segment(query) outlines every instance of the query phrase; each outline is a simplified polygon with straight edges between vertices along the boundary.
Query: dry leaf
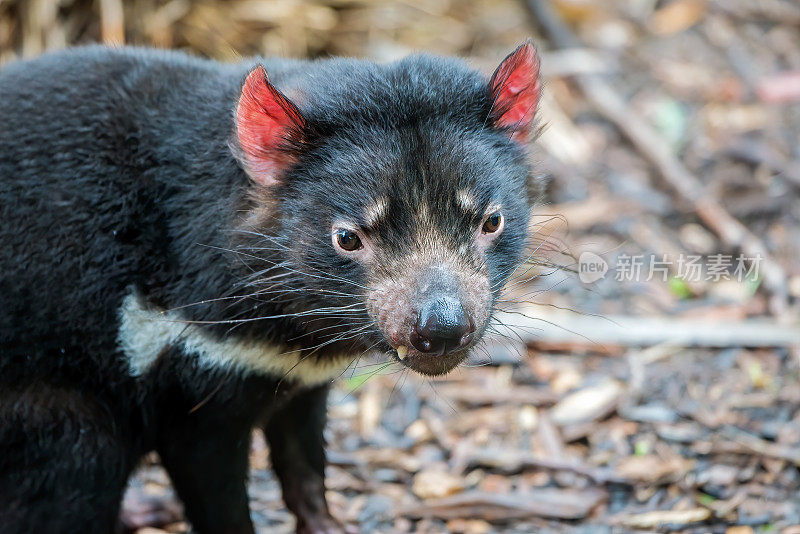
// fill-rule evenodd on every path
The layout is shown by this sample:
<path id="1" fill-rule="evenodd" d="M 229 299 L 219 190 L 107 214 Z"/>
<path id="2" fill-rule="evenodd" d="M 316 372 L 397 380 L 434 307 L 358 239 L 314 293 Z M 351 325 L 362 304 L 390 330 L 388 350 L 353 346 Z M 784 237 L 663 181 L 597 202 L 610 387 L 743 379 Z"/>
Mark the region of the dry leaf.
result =
<path id="1" fill-rule="evenodd" d="M 464 481 L 460 478 L 445 472 L 429 470 L 427 471 L 423 470 L 415 475 L 412 487 L 412 492 L 418 497 L 422 499 L 442 498 L 462 491 L 464 487 Z"/>
<path id="2" fill-rule="evenodd" d="M 687 525 L 693 523 L 705 521 L 711 517 L 711 511 L 706 508 L 696 508 L 687 510 L 655 511 L 625 516 L 621 519 L 621 523 L 630 528 L 639 528 L 643 529 L 660 527 L 665 525 L 676 526 Z"/>
<path id="3" fill-rule="evenodd" d="M 595 385 L 579 390 L 568 395 L 559 402 L 551 409 L 550 414 L 552 421 L 558 425 L 576 424 L 599 419 L 609 414 L 614 410 L 623 390 L 621 384 L 614 380 L 607 380 Z"/>
<path id="4" fill-rule="evenodd" d="M 706 6 L 704 0 L 675 0 L 655 12 L 652 17 L 650 26 L 653 32 L 658 35 L 669 35 L 678 33 L 684 31 L 692 26 L 699 21 L 706 11 Z"/>

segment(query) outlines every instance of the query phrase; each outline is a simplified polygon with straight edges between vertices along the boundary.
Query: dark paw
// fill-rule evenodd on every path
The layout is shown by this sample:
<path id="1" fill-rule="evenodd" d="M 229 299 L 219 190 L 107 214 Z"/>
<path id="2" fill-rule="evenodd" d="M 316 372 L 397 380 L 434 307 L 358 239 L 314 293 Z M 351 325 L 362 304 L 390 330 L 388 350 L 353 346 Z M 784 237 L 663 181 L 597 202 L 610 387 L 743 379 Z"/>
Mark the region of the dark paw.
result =
<path id="1" fill-rule="evenodd" d="M 319 516 L 317 517 L 307 517 L 302 519 L 298 519 L 296 530 L 297 534 L 358 534 L 358 529 L 350 525 L 344 526 L 331 516 Z"/>
<path id="2" fill-rule="evenodd" d="M 182 508 L 178 501 L 171 495 L 156 496 L 148 494 L 140 487 L 132 487 L 125 493 L 120 514 L 120 519 L 124 532 L 134 532 L 139 529 L 147 527 L 160 527 L 181 520 L 183 516 Z"/>

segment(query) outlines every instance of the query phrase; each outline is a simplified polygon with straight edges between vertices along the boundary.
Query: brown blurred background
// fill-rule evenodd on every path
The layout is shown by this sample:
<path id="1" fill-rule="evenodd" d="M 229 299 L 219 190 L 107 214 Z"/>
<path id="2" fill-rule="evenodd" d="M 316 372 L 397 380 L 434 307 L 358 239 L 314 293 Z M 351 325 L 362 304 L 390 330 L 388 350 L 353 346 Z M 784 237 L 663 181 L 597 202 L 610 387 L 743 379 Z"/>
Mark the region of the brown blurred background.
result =
<path id="1" fill-rule="evenodd" d="M 74 45 L 95 42 L 176 48 L 229 62 L 253 54 L 305 57 L 348 55 L 387 61 L 418 51 L 464 56 L 487 73 L 524 39 L 531 36 L 540 48 L 547 90 L 539 112 L 544 131 L 532 149 L 537 171 L 548 181 L 546 204 L 537 210 L 532 232 L 536 253 L 501 302 L 497 337 L 478 351 L 472 364 L 439 381 L 422 380 L 376 360 L 346 374 L 331 400 L 329 487 L 335 515 L 367 532 L 600 532 L 646 530 L 743 534 L 756 531 L 800 534 L 800 328 L 798 321 L 800 279 L 800 3 L 790 0 L 529 0 L 411 0 L 400 2 L 353 0 L 0 0 L 0 63 Z M 262 438 L 255 436 L 251 493 L 254 518 L 260 532 L 291 532 L 292 520 L 279 501 L 279 490 L 266 465 Z M 174 503 L 167 478 L 152 457 L 134 482 L 132 493 Z M 167 513 L 143 532 L 186 531 L 178 509 L 167 505 Z M 579 275 L 586 258 L 606 263 L 606 275 L 591 281 Z M 683 263 L 696 256 L 703 270 L 689 277 Z M 643 271 L 635 276 L 625 268 L 639 257 Z"/>
<path id="2" fill-rule="evenodd" d="M 524 6 L 515 2 L 427 0 L 404 2 L 334 0 L 330 1 L 264 0 L 201 1 L 179 0 L 6 0 L 0 4 L 0 47 L 4 61 L 17 54 L 28 56 L 78 43 L 100 42 L 188 49 L 207 56 L 224 60 L 255 54 L 306 57 L 333 55 L 368 56 L 386 61 L 418 49 L 446 54 L 473 55 L 497 55 L 515 46 L 530 33 Z"/>

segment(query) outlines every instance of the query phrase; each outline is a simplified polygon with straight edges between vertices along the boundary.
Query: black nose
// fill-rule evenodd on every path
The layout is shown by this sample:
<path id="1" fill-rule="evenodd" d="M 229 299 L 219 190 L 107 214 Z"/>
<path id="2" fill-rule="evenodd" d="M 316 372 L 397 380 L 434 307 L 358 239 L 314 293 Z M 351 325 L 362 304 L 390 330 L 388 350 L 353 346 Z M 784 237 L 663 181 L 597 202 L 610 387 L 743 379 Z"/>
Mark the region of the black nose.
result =
<path id="1" fill-rule="evenodd" d="M 422 309 L 410 338 L 411 344 L 419 351 L 425 353 L 445 353 L 465 346 L 471 342 L 475 328 L 472 321 L 458 300 L 448 297 L 443 297 L 428 302 Z"/>

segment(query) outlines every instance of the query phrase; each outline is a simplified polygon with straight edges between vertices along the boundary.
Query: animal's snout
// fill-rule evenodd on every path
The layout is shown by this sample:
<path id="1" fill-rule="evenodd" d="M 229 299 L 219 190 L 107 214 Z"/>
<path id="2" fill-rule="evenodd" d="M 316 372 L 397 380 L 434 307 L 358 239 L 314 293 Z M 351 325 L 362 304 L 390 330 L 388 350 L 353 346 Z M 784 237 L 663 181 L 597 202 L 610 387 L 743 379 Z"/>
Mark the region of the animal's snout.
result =
<path id="1" fill-rule="evenodd" d="M 421 262 L 410 262 L 415 268 L 406 270 L 404 278 L 387 283 L 368 298 L 373 305 L 373 314 L 389 345 L 396 350 L 396 358 L 405 366 L 424 375 L 436 376 L 445 374 L 460 364 L 468 355 L 468 349 L 477 341 L 485 327 L 491 310 L 491 295 L 486 274 L 460 262 L 452 261 L 429 266 Z"/>
<path id="2" fill-rule="evenodd" d="M 459 300 L 452 297 L 443 296 L 428 301 L 422 308 L 410 336 L 410 341 L 414 348 L 421 353 L 430 354 L 443 354 L 463 348 L 472 341 L 475 330 L 474 322 L 464 308 Z"/>

